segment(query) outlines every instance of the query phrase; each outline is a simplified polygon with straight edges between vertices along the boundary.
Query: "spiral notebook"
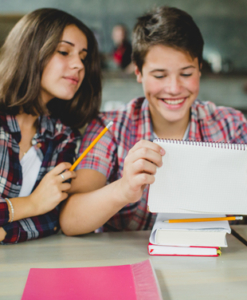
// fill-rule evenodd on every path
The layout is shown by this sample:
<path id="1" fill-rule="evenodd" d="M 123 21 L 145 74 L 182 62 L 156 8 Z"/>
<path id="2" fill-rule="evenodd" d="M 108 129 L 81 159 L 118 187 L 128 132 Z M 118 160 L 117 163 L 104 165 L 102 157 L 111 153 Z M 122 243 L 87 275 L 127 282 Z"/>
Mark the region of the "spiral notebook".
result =
<path id="1" fill-rule="evenodd" d="M 148 204 L 150 212 L 183 213 L 193 213 L 230 214 L 247 214 L 247 145 L 243 144 L 232 144 L 201 142 L 155 139 L 154 142 L 164 148 L 166 153 L 163 157 L 163 163 L 162 167 L 158 168 L 155 177 L 155 182 L 150 185 Z"/>

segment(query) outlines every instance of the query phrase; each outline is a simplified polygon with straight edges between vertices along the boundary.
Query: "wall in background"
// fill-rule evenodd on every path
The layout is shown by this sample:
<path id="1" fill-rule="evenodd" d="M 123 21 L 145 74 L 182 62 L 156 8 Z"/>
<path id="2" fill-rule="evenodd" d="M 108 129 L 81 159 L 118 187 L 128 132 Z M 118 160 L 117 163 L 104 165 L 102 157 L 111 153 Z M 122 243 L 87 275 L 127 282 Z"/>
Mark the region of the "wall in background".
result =
<path id="1" fill-rule="evenodd" d="M 225 70 L 233 68 L 239 71 L 247 71 L 247 0 L 209 0 L 205 1 L 191 0 L 169 0 L 165 1 L 161 0 L 83 0 L 41 0 L 37 1 L 29 0 L 0 0 L 0 14 L 24 14 L 41 7 L 52 7 L 64 10 L 74 15 L 80 19 L 96 32 L 99 39 L 100 48 L 102 52 L 109 52 L 112 46 L 111 37 L 111 31 L 113 26 L 117 23 L 125 23 L 130 31 L 135 23 L 137 17 L 156 5 L 170 5 L 184 10 L 191 14 L 201 30 L 205 40 L 205 49 L 204 56 L 208 60 L 216 63 L 220 61 Z"/>

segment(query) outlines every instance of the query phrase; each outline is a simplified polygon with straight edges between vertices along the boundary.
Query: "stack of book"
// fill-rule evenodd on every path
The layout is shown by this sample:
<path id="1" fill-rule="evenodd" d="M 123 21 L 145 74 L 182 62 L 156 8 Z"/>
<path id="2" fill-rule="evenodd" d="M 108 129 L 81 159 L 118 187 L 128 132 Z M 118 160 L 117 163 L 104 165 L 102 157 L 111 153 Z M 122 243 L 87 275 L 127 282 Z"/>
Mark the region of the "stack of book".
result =
<path id="1" fill-rule="evenodd" d="M 159 213 L 150 236 L 148 248 L 148 253 L 151 255 L 157 255 L 202 256 L 217 256 L 221 254 L 220 247 L 227 247 L 226 234 L 231 232 L 231 230 L 228 221 L 195 222 L 175 223 L 168 223 L 168 220 L 177 219 L 205 218 L 218 217 L 225 217 L 222 215 L 186 214 Z"/>
<path id="2" fill-rule="evenodd" d="M 246 184 L 247 180 L 247 144 L 237 144 L 210 142 L 171 140 L 163 139 L 156 139 L 153 141 L 165 150 L 165 154 L 162 159 L 163 165 L 157 169 L 154 183 L 150 185 L 148 202 L 149 212 L 158 213 L 158 217 L 151 234 L 148 250 L 150 255 L 177 255 L 216 256 L 220 254 L 220 247 L 227 247 L 226 238 L 226 234 L 231 232 L 228 221 L 173 223 L 166 223 L 162 221 L 170 219 L 206 218 L 229 215 L 238 215 L 247 214 L 246 198 L 247 194 Z"/>

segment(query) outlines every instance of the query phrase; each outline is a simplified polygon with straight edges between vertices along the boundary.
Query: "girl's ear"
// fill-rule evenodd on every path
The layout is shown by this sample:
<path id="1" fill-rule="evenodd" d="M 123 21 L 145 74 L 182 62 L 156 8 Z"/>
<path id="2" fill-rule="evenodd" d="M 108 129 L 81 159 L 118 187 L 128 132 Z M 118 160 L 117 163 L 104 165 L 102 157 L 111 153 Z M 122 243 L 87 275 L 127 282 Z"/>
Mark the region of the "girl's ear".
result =
<path id="1" fill-rule="evenodd" d="M 136 78 L 138 83 L 142 83 L 142 75 L 138 67 L 135 65 L 135 72 Z"/>

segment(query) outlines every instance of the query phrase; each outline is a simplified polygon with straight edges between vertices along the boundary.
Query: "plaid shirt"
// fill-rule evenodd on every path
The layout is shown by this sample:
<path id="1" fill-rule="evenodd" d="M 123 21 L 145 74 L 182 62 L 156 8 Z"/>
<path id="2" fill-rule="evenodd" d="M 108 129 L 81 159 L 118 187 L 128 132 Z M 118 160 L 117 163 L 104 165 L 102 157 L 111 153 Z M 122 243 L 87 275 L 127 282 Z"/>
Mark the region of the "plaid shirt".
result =
<path id="1" fill-rule="evenodd" d="M 81 162 L 77 169 L 93 169 L 104 174 L 107 178 L 107 182 L 110 183 L 122 177 L 123 172 L 124 160 L 127 155 L 129 150 L 141 139 L 152 141 L 154 138 L 154 134 L 147 100 L 143 98 L 133 99 L 126 107 L 121 110 L 101 113 L 97 120 L 88 125 L 82 141 L 80 152 L 83 152 L 85 149 L 107 124 L 111 119 L 114 123 L 110 129 L 100 140 Z M 247 123 L 242 113 L 231 108 L 223 107 L 216 107 L 212 102 L 202 102 L 196 99 L 191 108 L 191 115 L 189 135 L 188 139 L 192 140 L 210 142 L 247 143 Z M 147 207 L 148 187 L 146 187 L 143 192 L 141 199 L 137 202 L 126 205 L 103 226 L 103 231 L 136 230 L 144 230 L 151 229 L 155 221 L 156 215 L 148 212 Z"/>
<path id="2" fill-rule="evenodd" d="M 5 238 L 0 244 L 23 242 L 23 241 L 47 236 L 56 233 L 59 228 L 59 206 L 45 214 L 9 223 L 9 210 L 5 198 L 11 198 L 18 197 L 22 186 L 22 170 L 19 159 L 19 143 L 21 139 L 20 129 L 17 121 L 14 116 L 7 115 L 0 113 L 0 202 L 0 225 L 7 233 Z M 68 127 L 64 126 L 59 120 L 57 120 L 44 116 L 39 118 L 39 127 L 35 135 L 31 141 L 42 163 L 33 190 L 37 187 L 44 175 L 51 170 L 58 164 L 62 162 L 73 162 L 75 154 L 76 140 L 79 134 L 77 131 L 73 131 Z"/>

